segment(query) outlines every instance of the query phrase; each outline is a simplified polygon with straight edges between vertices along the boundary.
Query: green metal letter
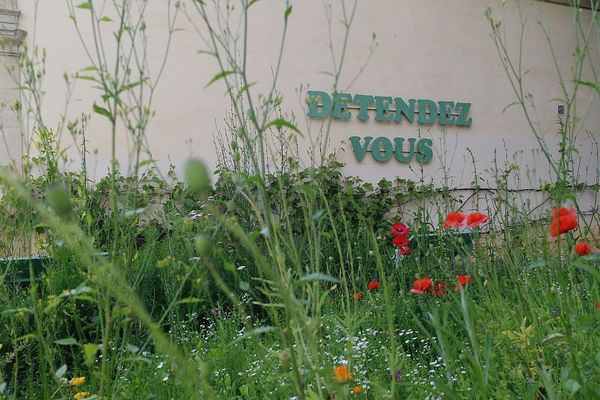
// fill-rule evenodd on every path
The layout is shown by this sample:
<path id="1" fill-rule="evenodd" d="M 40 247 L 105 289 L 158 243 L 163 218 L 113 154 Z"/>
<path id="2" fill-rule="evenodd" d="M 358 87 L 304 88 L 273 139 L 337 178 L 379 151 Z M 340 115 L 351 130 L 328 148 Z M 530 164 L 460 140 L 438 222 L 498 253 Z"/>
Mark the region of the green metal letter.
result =
<path id="1" fill-rule="evenodd" d="M 411 123 L 415 122 L 414 121 L 415 108 L 416 100 L 414 99 L 409 99 L 409 104 L 408 106 L 402 98 L 395 98 L 394 101 L 396 106 L 396 110 L 395 121 L 400 123 L 402 119 L 402 115 Z"/>
<path id="2" fill-rule="evenodd" d="M 470 110 L 471 104 L 472 103 L 457 103 L 456 105 L 456 109 L 460 111 L 460 113 L 456 121 L 456 125 L 463 126 L 471 126 L 472 122 L 472 118 L 467 118 Z"/>
<path id="3" fill-rule="evenodd" d="M 391 141 L 386 137 L 379 137 L 374 140 L 371 148 L 371 152 L 374 159 L 379 162 L 387 162 L 391 158 L 394 151 L 393 145 Z M 383 149 L 381 148 L 383 144 Z"/>
<path id="4" fill-rule="evenodd" d="M 394 120 L 394 115 L 389 113 L 390 109 L 389 108 L 390 103 L 393 102 L 392 97 L 378 96 L 374 97 L 377 110 L 375 120 L 385 122 Z"/>
<path id="5" fill-rule="evenodd" d="M 408 138 L 409 146 L 409 150 L 406 152 L 403 151 L 404 138 L 395 138 L 395 156 L 397 160 L 401 163 L 408 163 L 412 160 L 415 147 L 415 143 L 416 139 L 414 138 Z M 405 153 L 409 154 L 406 156 L 403 154 Z"/>
<path id="6" fill-rule="evenodd" d="M 373 137 L 368 136 L 364 138 L 365 142 L 364 145 L 361 145 L 361 138 L 357 136 L 353 136 L 349 138 L 356 158 L 358 162 L 360 162 L 364 159 L 365 153 L 367 152 L 368 144 L 372 141 Z"/>
<path id="7" fill-rule="evenodd" d="M 431 139 L 421 139 L 417 144 L 416 161 L 421 164 L 427 164 L 432 160 L 433 156 L 433 152 L 431 148 L 433 143 Z"/>
<path id="8" fill-rule="evenodd" d="M 351 119 L 351 114 L 348 110 L 348 103 L 352 101 L 352 95 L 345 93 L 333 93 L 333 111 L 332 116 L 336 119 Z"/>
<path id="9" fill-rule="evenodd" d="M 368 95 L 356 94 L 353 99 L 353 103 L 358 104 L 359 108 L 358 120 L 362 121 L 366 121 L 369 119 L 368 110 L 369 106 L 374 104 L 373 96 Z"/>
<path id="10" fill-rule="evenodd" d="M 438 121 L 440 125 L 454 125 L 456 119 L 452 116 L 452 112 L 454 108 L 454 102 L 450 101 L 438 101 L 439 111 L 439 117 Z"/>
<path id="11" fill-rule="evenodd" d="M 308 112 L 308 116 L 312 118 L 326 118 L 329 114 L 331 110 L 331 100 L 330 95 L 326 93 L 321 91 L 308 91 L 307 93 L 309 97 L 308 100 L 309 111 Z M 319 105 L 318 100 L 320 98 L 322 103 L 321 108 L 323 109 L 319 110 Z"/>
<path id="12" fill-rule="evenodd" d="M 427 125 L 435 123 L 437 116 L 437 108 L 436 103 L 431 100 L 423 99 L 419 99 L 418 102 L 419 117 L 418 120 L 419 124 Z"/>

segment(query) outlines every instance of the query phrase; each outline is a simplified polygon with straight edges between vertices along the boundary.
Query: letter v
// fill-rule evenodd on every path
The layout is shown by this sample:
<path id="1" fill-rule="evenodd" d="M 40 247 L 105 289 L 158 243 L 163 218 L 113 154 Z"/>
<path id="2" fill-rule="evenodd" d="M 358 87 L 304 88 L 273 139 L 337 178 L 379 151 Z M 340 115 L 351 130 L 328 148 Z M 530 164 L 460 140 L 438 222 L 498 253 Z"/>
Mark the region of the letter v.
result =
<path id="1" fill-rule="evenodd" d="M 372 141 L 373 137 L 368 136 L 364 138 L 365 142 L 364 145 L 361 145 L 361 138 L 357 136 L 353 136 L 349 138 L 356 158 L 359 163 L 364 159 L 365 154 L 368 150 L 367 149 L 370 142 Z"/>

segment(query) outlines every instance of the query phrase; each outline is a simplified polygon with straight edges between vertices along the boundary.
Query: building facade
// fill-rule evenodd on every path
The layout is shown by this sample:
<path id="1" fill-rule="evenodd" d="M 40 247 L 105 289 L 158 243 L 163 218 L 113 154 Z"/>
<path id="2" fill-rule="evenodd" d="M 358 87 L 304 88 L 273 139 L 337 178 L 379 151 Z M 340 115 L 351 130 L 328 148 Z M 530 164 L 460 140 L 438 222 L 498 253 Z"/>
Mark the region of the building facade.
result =
<path id="1" fill-rule="evenodd" d="M 578 67 L 577 49 L 581 50 L 582 38 L 574 25 L 574 10 L 562 2 L 471 0 L 450 3 L 437 0 L 383 0 L 376 2 L 359 1 L 353 14 L 353 2 L 295 1 L 286 19 L 286 2 L 259 1 L 249 9 L 247 69 L 252 92 L 257 96 L 270 90 L 278 60 L 280 39 L 287 20 L 287 34 L 276 87 L 282 99 L 278 112 L 299 129 L 297 151 L 306 167 L 319 162 L 324 154 L 334 153 L 345 166 L 342 172 L 374 182 L 398 177 L 466 191 L 482 186 L 497 190 L 496 174 L 518 165 L 520 174 L 510 174 L 510 188 L 535 192 L 556 177 L 532 131 L 538 131 L 550 154 L 559 157 L 560 123 L 570 117 L 577 152 L 577 180 L 592 185 L 598 182 L 598 149 L 600 110 L 594 67 L 599 64 L 597 26 L 592 26 L 594 2 L 583 2 L 580 17 L 584 27 L 593 30 L 586 39 L 586 60 Z M 207 54 L 207 30 L 191 2 L 183 2 L 177 9 L 171 1 L 143 2 L 144 41 L 138 42 L 138 54 L 131 59 L 132 68 L 143 68 L 149 87 L 157 82 L 150 106 L 153 112 L 145 130 L 144 144 L 137 149 L 124 125 L 116 132 L 116 153 L 123 174 L 133 172 L 135 160 L 153 159 L 164 172 L 172 163 L 179 169 L 190 156 L 204 159 L 213 169 L 219 161 L 219 143 L 232 134 L 231 104 L 221 80 L 207 85 L 220 71 L 215 59 Z M 3 65 L 15 66 L 18 51 L 33 54 L 33 48 L 46 49 L 43 64 L 38 50 L 38 68 L 43 70 L 43 102 L 39 105 L 45 126 L 59 133 L 62 147 L 68 149 L 65 169 L 77 169 L 81 162 L 78 144 L 66 130 L 67 123 L 87 114 L 91 116 L 85 127 L 91 176 L 97 179 L 108 172 L 112 150 L 109 120 L 93 109 L 104 101 L 96 83 L 85 78 L 100 37 L 108 66 L 113 65 L 117 51 L 113 37 L 119 19 L 110 2 L 94 1 L 98 18 L 103 17 L 98 33 L 88 22 L 90 10 L 82 2 L 14 1 L 0 1 L 1 33 L 11 45 L 1 53 Z M 7 115 L 16 99 L 27 108 L 28 97 L 18 97 L 14 79 L 2 68 L 3 138 L 2 161 L 19 160 L 25 146 L 34 139 L 35 119 L 25 114 L 21 120 Z M 520 106 L 514 104 L 516 96 L 493 39 L 490 22 L 497 23 L 513 65 L 520 65 L 529 120 Z M 214 2 L 223 6 L 215 21 L 230 22 L 240 36 L 238 2 Z M 586 85 L 579 85 L 575 107 L 566 109 L 564 90 L 573 93 L 573 70 Z M 344 18 L 352 21 L 346 42 Z M 337 84 L 333 73 L 343 63 Z M 593 194 L 588 206 L 596 207 Z M 137 14 L 130 14 L 133 25 Z"/>

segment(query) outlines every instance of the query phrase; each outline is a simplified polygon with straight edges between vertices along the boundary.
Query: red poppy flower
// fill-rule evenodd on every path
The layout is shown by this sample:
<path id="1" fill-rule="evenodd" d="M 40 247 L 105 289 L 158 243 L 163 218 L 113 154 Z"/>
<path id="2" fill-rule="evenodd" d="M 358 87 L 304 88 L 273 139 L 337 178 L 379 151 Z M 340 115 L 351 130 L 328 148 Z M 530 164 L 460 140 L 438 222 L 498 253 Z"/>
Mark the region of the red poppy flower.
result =
<path id="1" fill-rule="evenodd" d="M 392 225 L 392 229 L 389 232 L 395 235 L 400 236 L 406 236 L 410 234 L 410 230 L 408 226 L 407 226 L 401 222 L 397 222 Z"/>
<path id="2" fill-rule="evenodd" d="M 432 279 L 428 278 L 421 278 L 416 280 L 413 284 L 413 287 L 410 291 L 413 293 L 418 294 L 422 294 L 426 291 L 430 290 L 432 285 Z"/>
<path id="3" fill-rule="evenodd" d="M 353 297 L 355 300 L 359 300 L 363 298 L 363 295 L 361 293 L 357 292 L 355 293 L 354 293 Z"/>
<path id="4" fill-rule="evenodd" d="M 471 283 L 472 279 L 471 275 L 459 275 L 457 278 L 458 283 L 455 288 L 455 292 L 459 292 L 461 287 L 465 287 L 467 284 Z"/>
<path id="5" fill-rule="evenodd" d="M 564 207 L 559 207 L 561 208 L 555 208 L 553 211 L 552 216 L 553 214 L 553 219 L 560 218 L 558 217 L 564 216 L 570 213 L 571 212 L 573 212 L 573 208 L 571 208 L 571 211 L 568 209 Z"/>
<path id="6" fill-rule="evenodd" d="M 600 303 L 595 303 L 595 307 L 596 309 L 600 309 Z"/>
<path id="7" fill-rule="evenodd" d="M 444 223 L 444 227 L 447 229 L 455 228 L 459 228 L 463 226 L 466 218 L 466 215 L 460 212 L 453 212 L 448 214 L 445 222 Z"/>
<path id="8" fill-rule="evenodd" d="M 374 291 L 378 290 L 379 286 L 380 286 L 379 282 L 373 281 L 372 281 L 368 283 L 368 290 L 370 291 Z"/>
<path id="9" fill-rule="evenodd" d="M 400 248 L 404 247 L 409 245 L 410 241 L 408 237 L 404 236 L 395 236 L 392 240 L 393 243 L 395 247 Z"/>
<path id="10" fill-rule="evenodd" d="M 406 255 L 410 255 L 411 253 L 411 249 L 409 248 L 411 247 L 406 246 L 399 248 L 398 253 L 398 254 L 403 256 Z"/>
<path id="11" fill-rule="evenodd" d="M 449 286 L 444 283 L 440 282 L 435 282 L 435 283 L 432 289 L 432 293 L 436 296 L 443 296 L 446 292 Z"/>
<path id="12" fill-rule="evenodd" d="M 457 280 L 460 285 L 464 287 L 465 286 L 470 283 L 471 283 L 472 279 L 471 275 L 461 275 L 457 277 Z"/>
<path id="13" fill-rule="evenodd" d="M 470 213 L 466 220 L 466 223 L 469 228 L 475 228 L 483 224 L 489 220 L 488 216 L 482 213 L 478 212 Z"/>
<path id="14" fill-rule="evenodd" d="M 580 242 L 576 244 L 575 249 L 576 254 L 583 256 L 591 254 L 592 250 L 591 251 L 591 246 L 586 242 Z"/>
<path id="15" fill-rule="evenodd" d="M 578 227 L 578 220 L 575 208 L 567 209 L 563 207 L 553 210 L 553 219 L 550 228 L 550 234 L 552 237 L 556 237 L 562 234 L 575 229 Z"/>

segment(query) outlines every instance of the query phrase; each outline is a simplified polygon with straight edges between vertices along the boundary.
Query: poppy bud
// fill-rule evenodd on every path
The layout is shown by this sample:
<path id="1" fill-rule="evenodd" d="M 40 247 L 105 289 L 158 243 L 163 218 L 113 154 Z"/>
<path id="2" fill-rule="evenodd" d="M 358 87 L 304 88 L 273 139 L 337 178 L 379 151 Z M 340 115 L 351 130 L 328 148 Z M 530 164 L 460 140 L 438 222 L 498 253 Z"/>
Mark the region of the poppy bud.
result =
<path id="1" fill-rule="evenodd" d="M 288 351 L 281 351 L 279 354 L 279 359 L 281 363 L 281 365 L 284 370 L 288 370 L 290 367 L 290 355 Z"/>
<path id="2" fill-rule="evenodd" d="M 226 204 L 227 210 L 231 212 L 235 210 L 235 202 L 231 200 L 229 200 Z"/>
<path id="3" fill-rule="evenodd" d="M 47 190 L 46 197 L 49 205 L 54 212 L 59 216 L 64 217 L 68 215 L 72 209 L 72 205 L 70 200 L 70 196 L 65 188 L 61 186 L 56 186 Z"/>
<path id="4" fill-rule="evenodd" d="M 328 260 L 331 262 L 335 259 L 331 256 L 329 256 Z"/>
<path id="5" fill-rule="evenodd" d="M 485 279 L 483 285 L 485 288 L 489 287 L 489 282 L 486 278 L 486 281 Z"/>
<path id="6" fill-rule="evenodd" d="M 210 190 L 211 186 L 209 174 L 208 169 L 202 161 L 195 159 L 190 159 L 185 165 L 184 170 L 184 174 L 187 182 L 191 191 L 195 193 L 206 193 Z"/>
<path id="7" fill-rule="evenodd" d="M 370 250 L 368 254 L 370 255 L 368 256 L 374 256 L 375 253 L 371 250 Z"/>
<path id="8" fill-rule="evenodd" d="M 196 250 L 200 256 L 209 256 L 212 250 L 212 243 L 210 238 L 206 235 L 200 235 L 202 236 L 198 236 L 195 240 L 195 244 Z"/>
<path id="9" fill-rule="evenodd" d="M 200 376 L 203 380 L 207 380 L 211 379 L 212 374 L 213 366 L 211 361 L 209 361 L 201 363 L 200 368 Z"/>

